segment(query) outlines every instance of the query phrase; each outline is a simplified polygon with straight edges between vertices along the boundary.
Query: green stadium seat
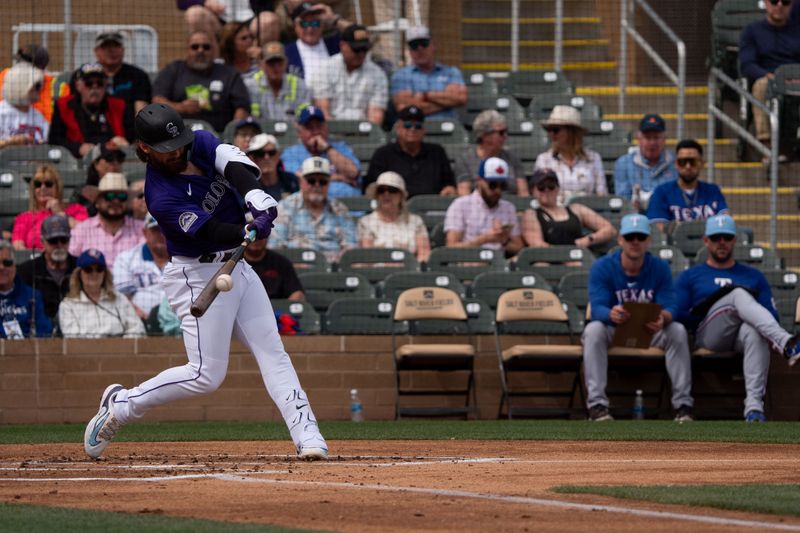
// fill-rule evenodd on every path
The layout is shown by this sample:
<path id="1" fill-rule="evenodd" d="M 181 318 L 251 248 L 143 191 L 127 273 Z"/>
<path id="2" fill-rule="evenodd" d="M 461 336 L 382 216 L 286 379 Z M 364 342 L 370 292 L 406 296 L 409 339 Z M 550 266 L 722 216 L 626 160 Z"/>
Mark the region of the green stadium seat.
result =
<path id="1" fill-rule="evenodd" d="M 429 230 L 439 223 L 444 221 L 445 215 L 448 208 L 455 198 L 454 196 L 426 195 L 417 195 L 410 198 L 407 205 L 409 211 L 420 216 L 423 220 Z"/>
<path id="2" fill-rule="evenodd" d="M 328 262 L 324 254 L 315 250 L 306 248 L 282 248 L 274 250 L 289 259 L 298 273 L 307 272 L 328 272 L 332 270 L 331 266 Z"/>
<path id="3" fill-rule="evenodd" d="M 544 248 L 524 248 L 516 255 L 516 261 L 509 261 L 510 267 L 514 270 L 532 271 L 541 274 L 551 285 L 556 285 L 564 275 L 577 268 L 588 269 L 595 260 L 595 256 L 589 250 L 573 246 L 564 245 Z"/>
<path id="4" fill-rule="evenodd" d="M 420 266 L 414 254 L 407 250 L 382 248 L 357 248 L 344 251 L 338 262 L 338 271 L 362 274 L 373 284 L 384 280 L 388 275 L 398 272 L 418 271 Z"/>
<path id="5" fill-rule="evenodd" d="M 317 334 L 321 332 L 321 325 L 320 316 L 311 304 L 304 302 L 282 299 L 275 299 L 271 301 L 274 312 L 286 313 L 292 316 L 298 323 L 299 329 L 298 334 Z"/>
<path id="6" fill-rule="evenodd" d="M 551 286 L 541 275 L 530 271 L 516 270 L 514 271 L 491 271 L 482 273 L 475 277 L 469 288 L 471 295 L 485 301 L 492 309 L 496 308 L 497 301 L 500 295 L 509 290 L 521 288 L 539 288 L 545 290 L 552 290 Z"/>
<path id="7" fill-rule="evenodd" d="M 303 287 L 308 302 L 320 313 L 324 313 L 333 301 L 342 298 L 370 298 L 374 296 L 374 289 L 366 277 L 352 272 L 300 272 L 298 276 Z"/>
<path id="8" fill-rule="evenodd" d="M 454 291 L 462 298 L 466 298 L 466 290 L 463 284 L 452 273 L 444 272 L 427 271 L 425 272 L 400 272 L 388 275 L 380 286 L 380 292 L 384 297 L 394 301 L 400 293 L 407 289 L 424 286 L 442 287 L 450 289 Z"/>
<path id="9" fill-rule="evenodd" d="M 348 298 L 336 300 L 331 303 L 325 316 L 325 330 L 327 334 L 348 335 L 361 335 L 365 334 L 388 335 L 392 334 L 392 316 L 394 309 L 394 301 L 384 298 Z"/>
<path id="10" fill-rule="evenodd" d="M 469 248 L 447 247 L 432 248 L 427 264 L 428 269 L 435 271 L 452 272 L 462 283 L 470 282 L 478 275 L 489 270 L 501 271 L 505 269 L 505 261 L 504 254 L 500 251 L 477 247 Z"/>
<path id="11" fill-rule="evenodd" d="M 510 72 L 505 86 L 505 92 L 515 97 L 523 107 L 527 107 L 533 98 L 542 94 L 570 94 L 574 93 L 574 85 L 566 79 L 564 75 L 558 72 L 545 70 L 531 70 L 529 71 L 516 71 Z"/>

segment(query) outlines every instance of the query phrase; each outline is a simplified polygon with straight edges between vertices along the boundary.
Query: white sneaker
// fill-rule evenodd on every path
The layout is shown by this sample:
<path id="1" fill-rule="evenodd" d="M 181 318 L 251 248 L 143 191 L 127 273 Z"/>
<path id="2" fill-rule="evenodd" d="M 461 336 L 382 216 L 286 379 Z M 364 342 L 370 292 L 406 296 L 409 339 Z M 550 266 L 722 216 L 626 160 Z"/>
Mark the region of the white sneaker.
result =
<path id="1" fill-rule="evenodd" d="M 320 433 L 316 422 L 309 422 L 304 428 L 300 443 L 297 447 L 297 452 L 298 458 L 310 461 L 319 460 L 327 460 L 328 456 L 328 450 L 326 442 Z"/>
<path id="2" fill-rule="evenodd" d="M 113 415 L 113 404 L 111 401 L 116 393 L 124 388 L 121 384 L 112 384 L 106 388 L 102 395 L 98 412 L 90 421 L 85 429 L 84 438 L 84 445 L 86 453 L 91 457 L 95 459 L 99 457 L 114 437 L 121 425 Z"/>

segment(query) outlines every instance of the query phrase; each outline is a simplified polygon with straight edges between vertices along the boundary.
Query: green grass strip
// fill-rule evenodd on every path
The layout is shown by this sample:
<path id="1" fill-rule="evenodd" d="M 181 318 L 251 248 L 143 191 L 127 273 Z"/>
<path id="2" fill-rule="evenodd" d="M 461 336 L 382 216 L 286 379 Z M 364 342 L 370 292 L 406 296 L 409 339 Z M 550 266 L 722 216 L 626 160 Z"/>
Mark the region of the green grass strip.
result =
<path id="1" fill-rule="evenodd" d="M 740 511 L 781 515 L 800 516 L 800 484 L 753 484 L 751 485 L 679 485 L 657 486 L 621 486 L 611 487 L 589 486 L 561 486 L 551 489 L 558 493 L 585 494 L 594 494 L 630 500 L 640 500 L 665 504 L 672 504 Z"/>
<path id="2" fill-rule="evenodd" d="M 312 531 L 257 524 L 242 524 L 164 516 L 155 514 L 138 514 L 61 508 L 42 506 L 0 503 L 0 531 L 23 531 L 27 533 L 51 533 L 55 531 L 89 533 L 141 533 L 145 531 L 157 531 L 161 533 L 180 533 L 188 531 L 195 533 L 227 532 L 238 533 L 283 533 Z"/>
<path id="3" fill-rule="evenodd" d="M 494 421 L 405 420 L 401 421 L 371 421 L 358 424 L 347 421 L 320 422 L 321 430 L 328 440 L 398 440 L 405 439 L 456 440 L 629 441 L 724 442 L 786 444 L 800 443 L 800 423 L 786 422 L 771 422 L 764 424 L 747 424 L 742 421 L 723 421 L 677 424 L 671 421 L 616 421 L 609 423 L 594 423 L 586 421 L 544 420 Z M 129 442 L 234 441 L 289 440 L 288 430 L 282 422 L 148 422 L 131 424 L 122 428 L 115 440 Z M 0 444 L 67 443 L 82 442 L 84 426 L 75 424 L 55 425 L 0 425 Z"/>

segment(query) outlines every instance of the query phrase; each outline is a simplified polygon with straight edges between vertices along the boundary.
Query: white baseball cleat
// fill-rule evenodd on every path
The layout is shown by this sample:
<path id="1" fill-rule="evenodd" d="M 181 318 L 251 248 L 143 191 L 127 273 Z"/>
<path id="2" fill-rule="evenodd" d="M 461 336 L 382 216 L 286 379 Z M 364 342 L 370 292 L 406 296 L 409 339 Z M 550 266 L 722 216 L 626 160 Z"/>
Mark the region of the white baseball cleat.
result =
<path id="1" fill-rule="evenodd" d="M 299 459 L 311 461 L 318 460 L 327 460 L 328 456 L 328 450 L 326 442 L 320 433 L 316 422 L 310 422 L 305 426 L 303 434 L 301 438 L 300 443 L 297 447 L 297 454 Z"/>
<path id="2" fill-rule="evenodd" d="M 84 438 L 84 445 L 86 453 L 92 458 L 96 459 L 100 456 L 113 438 L 121 425 L 113 415 L 113 404 L 111 401 L 116 393 L 125 388 L 119 384 L 112 384 L 106 388 L 101 397 L 100 406 L 98 412 L 90 421 L 85 429 Z"/>

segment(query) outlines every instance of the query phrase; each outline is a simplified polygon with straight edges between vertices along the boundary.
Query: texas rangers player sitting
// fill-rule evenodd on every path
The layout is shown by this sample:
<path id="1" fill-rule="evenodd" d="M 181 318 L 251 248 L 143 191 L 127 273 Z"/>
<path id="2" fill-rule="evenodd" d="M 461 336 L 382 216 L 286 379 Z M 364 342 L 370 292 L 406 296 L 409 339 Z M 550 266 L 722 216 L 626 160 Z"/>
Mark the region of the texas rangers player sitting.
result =
<path id="1" fill-rule="evenodd" d="M 676 311 L 676 299 L 669 264 L 647 252 L 650 241 L 650 223 L 644 215 L 630 214 L 622 218 L 618 240 L 621 251 L 607 255 L 593 264 L 589 276 L 589 293 L 591 308 L 591 320 L 586 326 L 583 334 L 585 378 L 590 419 L 596 421 L 612 420 L 606 391 L 608 359 L 608 349 L 616 327 L 628 321 L 632 315 L 622 306 L 626 302 L 657 303 L 662 308 L 658 319 L 645 325 L 653 334 L 651 345 L 664 349 L 666 368 L 672 383 L 672 404 L 676 411 L 675 420 L 681 422 L 692 421 L 691 366 L 687 334 L 683 325 L 673 321 Z"/>
<path id="2" fill-rule="evenodd" d="M 217 390 L 226 375 L 232 334 L 250 349 L 256 359 L 268 392 L 284 417 L 300 459 L 327 459 L 327 445 L 319 430 L 308 400 L 279 336 L 272 307 L 259 277 L 245 261 L 239 262 L 232 273 L 233 289 L 220 294 L 200 319 L 190 315 L 190 306 L 218 269 L 247 235 L 262 239 L 268 237 L 277 211 L 275 200 L 260 189 L 258 182 L 260 171 L 237 147 L 222 143 L 213 135 L 204 131 L 192 132 L 175 110 L 162 104 L 150 104 L 137 114 L 135 123 L 138 142 L 137 153 L 147 164 L 145 195 L 147 206 L 163 231 L 171 258 L 164 270 L 162 283 L 170 304 L 180 319 L 188 360 L 187 365 L 171 368 L 131 389 L 113 383 L 102 393 L 99 410 L 85 430 L 85 450 L 90 457 L 99 457 L 122 425 L 142 418 L 153 407 Z M 254 219 L 247 226 L 237 193 L 243 197 Z"/>
<path id="3" fill-rule="evenodd" d="M 770 287 L 763 273 L 752 267 L 736 262 L 732 256 L 736 240 L 736 228 L 734 220 L 729 215 L 717 215 L 708 219 L 703 240 L 708 252 L 708 258 L 704 264 L 697 265 L 681 273 L 676 283 L 679 313 L 677 318 L 690 330 L 696 330 L 696 345 L 714 351 L 734 351 L 742 353 L 746 395 L 744 412 L 747 422 L 765 422 L 764 401 L 770 358 L 770 347 L 784 355 L 792 366 L 800 359 L 800 345 L 795 337 L 780 327 Z"/>

